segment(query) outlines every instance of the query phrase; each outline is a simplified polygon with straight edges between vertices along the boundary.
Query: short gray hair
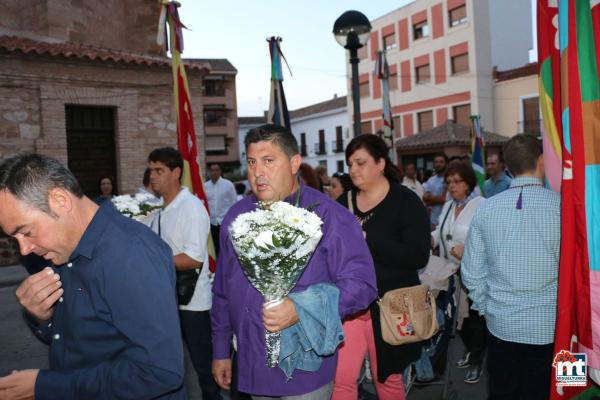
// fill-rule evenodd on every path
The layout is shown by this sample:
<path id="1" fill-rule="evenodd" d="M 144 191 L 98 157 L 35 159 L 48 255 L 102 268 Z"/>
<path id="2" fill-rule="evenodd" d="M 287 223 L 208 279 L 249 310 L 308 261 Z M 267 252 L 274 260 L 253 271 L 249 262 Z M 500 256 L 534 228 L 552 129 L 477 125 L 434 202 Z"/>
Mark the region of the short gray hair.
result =
<path id="1" fill-rule="evenodd" d="M 84 196 L 80 184 L 70 171 L 54 158 L 37 154 L 22 154 L 7 158 L 0 165 L 0 191 L 6 190 L 20 201 L 52 216 L 48 201 L 48 193 L 55 188 L 60 188 L 68 191 L 80 199 Z"/>

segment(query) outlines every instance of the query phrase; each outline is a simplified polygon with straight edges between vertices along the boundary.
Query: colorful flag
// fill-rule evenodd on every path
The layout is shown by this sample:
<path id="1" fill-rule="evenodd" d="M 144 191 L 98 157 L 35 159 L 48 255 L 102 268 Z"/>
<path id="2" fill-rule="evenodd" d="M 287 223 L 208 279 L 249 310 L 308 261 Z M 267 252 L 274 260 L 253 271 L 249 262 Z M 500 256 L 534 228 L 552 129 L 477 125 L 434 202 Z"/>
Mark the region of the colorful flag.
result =
<path id="1" fill-rule="evenodd" d="M 176 2 L 163 0 L 162 5 L 157 42 L 162 45 L 165 31 L 165 23 L 168 23 L 170 48 L 172 60 L 174 103 L 177 119 L 178 149 L 184 161 L 184 168 L 181 181 L 183 186 L 185 186 L 202 201 L 209 212 L 208 201 L 204 190 L 201 172 L 197 157 L 196 135 L 190 99 L 188 82 L 184 65 L 181 60 L 181 54 L 183 50 L 183 41 L 182 28 L 186 28 L 179 19 Z M 209 268 L 211 272 L 215 271 L 216 261 L 216 254 L 213 239 L 209 233 L 208 238 Z"/>
<path id="2" fill-rule="evenodd" d="M 390 158 L 395 165 L 397 162 L 397 155 L 394 146 L 394 129 L 389 96 L 389 68 L 386 57 L 385 52 L 380 50 L 377 55 L 374 72 L 375 76 L 380 79 L 382 86 L 383 131 L 383 135 L 382 139 L 385 141 L 390 153 Z"/>
<path id="3" fill-rule="evenodd" d="M 562 160 L 561 209 L 561 249 L 555 341 L 555 353 L 565 350 L 574 353 L 586 353 L 588 372 L 600 369 L 600 230 L 598 223 L 600 219 L 600 90 L 598 62 L 600 58 L 600 0 L 538 0 L 538 43 L 540 66 L 540 94 L 548 145 L 544 148 L 555 152 Z M 593 389 L 588 377 L 588 386 L 558 386 L 556 373 L 552 373 L 551 400 L 586 398 Z M 557 142 L 561 143 L 560 153 L 556 147 Z"/>
<path id="4" fill-rule="evenodd" d="M 485 165 L 484 142 L 480 126 L 480 117 L 477 115 L 471 115 L 470 117 L 472 126 L 471 127 L 471 136 L 472 140 L 471 147 L 471 163 L 476 176 L 479 187 L 483 192 L 483 187 L 485 180 Z"/>
<path id="5" fill-rule="evenodd" d="M 283 82 L 282 61 L 287 62 L 280 48 L 281 37 L 273 37 L 267 39 L 269 45 L 269 49 L 271 61 L 271 87 L 269 107 L 267 118 L 267 121 L 273 124 L 285 127 L 289 129 L 291 128 L 288 110 L 282 83 Z"/>

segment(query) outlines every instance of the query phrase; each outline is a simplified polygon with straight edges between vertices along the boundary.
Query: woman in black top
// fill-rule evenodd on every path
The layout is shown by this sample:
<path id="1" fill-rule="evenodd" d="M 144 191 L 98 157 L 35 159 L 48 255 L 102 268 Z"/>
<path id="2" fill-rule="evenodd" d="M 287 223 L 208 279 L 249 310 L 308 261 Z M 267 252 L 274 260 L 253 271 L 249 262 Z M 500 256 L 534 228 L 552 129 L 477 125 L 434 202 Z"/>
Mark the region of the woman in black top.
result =
<path id="1" fill-rule="evenodd" d="M 346 148 L 346 159 L 355 188 L 339 198 L 340 203 L 352 210 L 362 225 L 366 240 L 374 260 L 380 298 L 387 291 L 421 284 L 416 271 L 425 266 L 429 256 L 430 236 L 429 221 L 425 207 L 416 194 L 399 184 L 397 170 L 390 161 L 387 148 L 383 140 L 374 135 L 367 134 L 354 138 Z M 345 340 L 340 349 L 333 396 L 334 400 L 357 399 L 357 380 L 365 353 L 369 352 L 379 400 L 405 399 L 401 373 L 412 362 L 420 357 L 422 342 L 395 346 L 389 345 L 382 340 L 378 305 L 374 302 L 369 309 L 344 321 Z M 349 196 L 352 205 L 347 204 Z"/>

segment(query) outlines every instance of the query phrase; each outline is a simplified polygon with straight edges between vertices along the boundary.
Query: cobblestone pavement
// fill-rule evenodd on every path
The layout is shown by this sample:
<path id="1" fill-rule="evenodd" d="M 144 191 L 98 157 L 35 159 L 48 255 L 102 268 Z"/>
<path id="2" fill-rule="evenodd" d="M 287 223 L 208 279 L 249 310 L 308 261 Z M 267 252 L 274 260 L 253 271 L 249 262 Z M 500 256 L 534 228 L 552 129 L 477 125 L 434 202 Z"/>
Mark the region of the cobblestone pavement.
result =
<path id="1" fill-rule="evenodd" d="M 14 295 L 17 284 L 27 275 L 22 267 L 0 267 L 0 376 L 6 375 L 14 369 L 43 368 L 47 366 L 47 346 L 39 341 L 31 332 L 23 321 L 21 309 Z M 450 375 L 452 384 L 448 399 L 455 400 L 459 399 L 480 400 L 486 399 L 486 388 L 487 380 L 485 374 L 479 383 L 472 385 L 464 384 L 462 380 L 465 372 L 452 366 Z M 416 387 L 411 388 L 406 400 L 434 400 L 441 399 L 442 388 L 441 384 L 436 386 Z M 186 382 L 190 400 L 198 400 L 202 398 L 195 373 L 186 353 Z M 450 348 L 450 356 L 452 360 L 458 359 L 462 352 L 462 345 L 459 338 L 452 340 Z M 372 385 L 366 385 L 362 399 L 377 399 L 371 395 L 373 391 Z M 224 399 L 229 400 L 228 396 L 224 392 Z"/>

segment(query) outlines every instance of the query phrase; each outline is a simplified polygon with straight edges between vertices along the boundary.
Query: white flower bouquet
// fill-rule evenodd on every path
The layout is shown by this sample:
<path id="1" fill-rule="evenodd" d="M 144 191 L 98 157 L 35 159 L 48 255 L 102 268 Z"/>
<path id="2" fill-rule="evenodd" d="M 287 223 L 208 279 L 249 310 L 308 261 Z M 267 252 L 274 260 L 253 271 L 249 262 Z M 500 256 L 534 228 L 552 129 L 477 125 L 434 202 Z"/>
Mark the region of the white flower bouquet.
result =
<path id="1" fill-rule="evenodd" d="M 257 210 L 239 215 L 231 224 L 229 230 L 233 245 L 245 275 L 253 286 L 263 295 L 267 307 L 280 304 L 295 285 L 300 277 L 322 236 L 321 226 L 322 222 L 321 218 L 313 212 L 282 201 L 271 203 L 259 202 Z M 274 367 L 278 362 L 280 346 L 280 332 L 266 332 L 265 339 L 268 367 Z"/>
<path id="2" fill-rule="evenodd" d="M 133 195 L 127 195 L 113 196 L 112 201 L 118 211 L 125 216 L 138 220 L 138 221 L 154 212 L 162 207 L 162 204 L 151 203 L 151 201 L 155 200 L 155 197 L 150 194 L 140 193 Z"/>

